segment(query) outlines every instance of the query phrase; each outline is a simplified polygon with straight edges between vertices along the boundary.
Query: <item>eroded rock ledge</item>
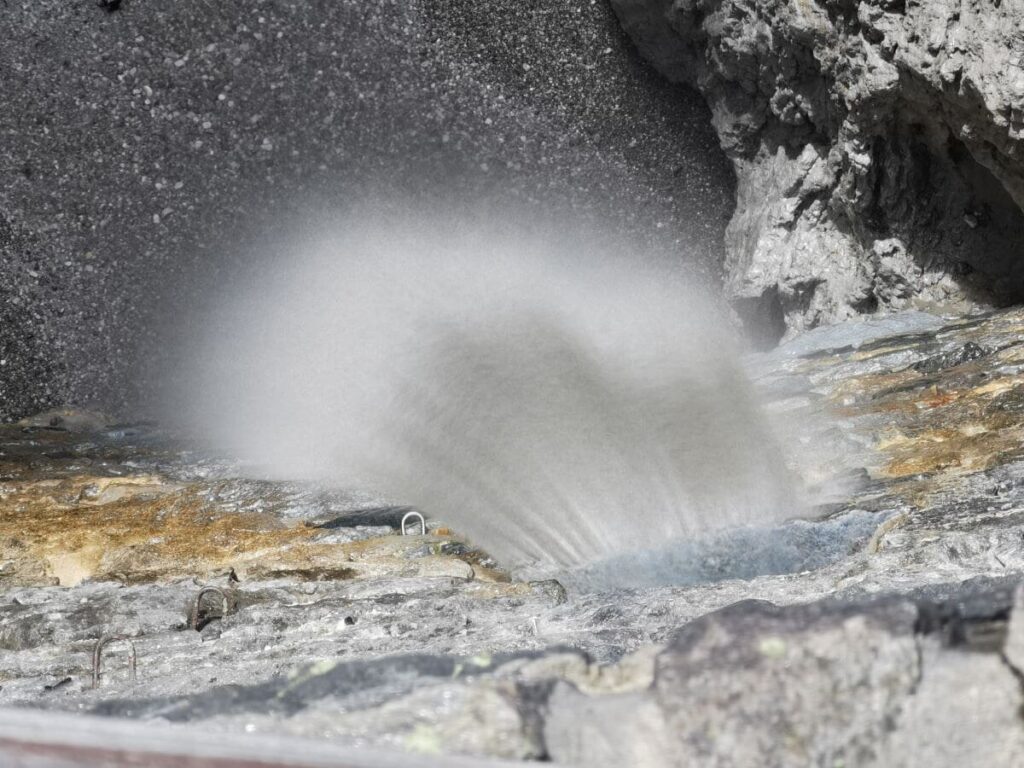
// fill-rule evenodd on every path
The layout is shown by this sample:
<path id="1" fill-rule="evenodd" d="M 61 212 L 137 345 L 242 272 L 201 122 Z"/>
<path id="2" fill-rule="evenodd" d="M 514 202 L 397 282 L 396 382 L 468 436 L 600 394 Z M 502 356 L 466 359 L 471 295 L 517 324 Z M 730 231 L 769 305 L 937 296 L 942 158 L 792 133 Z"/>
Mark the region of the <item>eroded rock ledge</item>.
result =
<path id="1" fill-rule="evenodd" d="M 738 174 L 737 208 L 727 234 L 727 289 L 744 315 L 764 330 L 765 340 L 855 315 L 918 303 L 947 306 L 1007 303 L 1024 299 L 1024 243 L 1024 67 L 1024 5 L 977 0 L 611 0 L 621 20 L 641 50 L 668 78 L 696 86 L 710 102 L 718 135 Z"/>

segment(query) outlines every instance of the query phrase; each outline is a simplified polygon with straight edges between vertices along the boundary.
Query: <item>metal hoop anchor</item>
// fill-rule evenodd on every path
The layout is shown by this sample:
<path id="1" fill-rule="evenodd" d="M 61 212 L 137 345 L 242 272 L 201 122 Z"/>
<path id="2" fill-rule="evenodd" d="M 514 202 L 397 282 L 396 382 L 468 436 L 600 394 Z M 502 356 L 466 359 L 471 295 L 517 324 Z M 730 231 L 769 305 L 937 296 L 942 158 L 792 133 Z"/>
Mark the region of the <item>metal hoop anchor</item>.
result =
<path id="1" fill-rule="evenodd" d="M 403 536 L 408 535 L 407 528 L 407 521 L 411 518 L 417 518 L 420 525 L 420 535 L 426 535 L 426 529 L 425 520 L 422 514 L 416 511 L 410 511 L 404 515 L 401 521 L 401 532 Z"/>
<path id="2" fill-rule="evenodd" d="M 92 689 L 98 688 L 101 674 L 102 651 L 104 647 L 110 643 L 123 641 L 129 645 L 129 650 L 128 665 L 130 682 L 134 684 L 136 680 L 137 657 L 136 648 L 133 641 L 126 636 L 117 636 L 105 635 L 98 640 L 94 648 L 93 653 Z"/>
<path id="3" fill-rule="evenodd" d="M 222 603 L 222 611 L 221 618 L 227 616 L 229 603 L 225 592 L 219 588 L 215 587 L 204 587 L 198 593 L 193 603 L 189 619 L 189 625 L 191 629 L 199 631 L 199 619 L 200 605 L 203 597 L 207 594 L 216 594 L 220 596 Z"/>

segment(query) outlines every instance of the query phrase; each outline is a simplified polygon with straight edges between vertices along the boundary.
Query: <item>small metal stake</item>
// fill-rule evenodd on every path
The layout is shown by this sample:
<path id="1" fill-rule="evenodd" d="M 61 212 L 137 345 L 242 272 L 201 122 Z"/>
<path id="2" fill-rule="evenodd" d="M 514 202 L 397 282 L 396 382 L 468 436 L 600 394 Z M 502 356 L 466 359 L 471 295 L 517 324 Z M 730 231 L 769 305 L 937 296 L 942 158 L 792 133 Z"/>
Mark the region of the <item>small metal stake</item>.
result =
<path id="1" fill-rule="evenodd" d="M 401 523 L 401 531 L 402 535 L 410 535 L 407 531 L 407 521 L 411 518 L 418 518 L 420 526 L 420 535 L 426 535 L 426 529 L 425 520 L 422 514 L 416 511 L 410 511 L 403 516 Z"/>
<path id="2" fill-rule="evenodd" d="M 94 689 L 98 687 L 101 674 L 102 651 L 104 647 L 110 643 L 122 641 L 128 643 L 130 650 L 128 660 L 129 675 L 132 685 L 136 682 L 137 655 L 135 646 L 132 640 L 125 636 L 115 636 L 105 635 L 98 640 L 94 648 L 93 655 L 93 663 L 92 686 Z"/>
<path id="3" fill-rule="evenodd" d="M 224 591 L 216 587 L 204 587 L 198 593 L 193 604 L 189 620 L 189 625 L 191 629 L 198 630 L 200 605 L 202 598 L 207 594 L 213 593 L 219 595 L 222 601 L 222 618 L 228 614 L 228 599 Z"/>

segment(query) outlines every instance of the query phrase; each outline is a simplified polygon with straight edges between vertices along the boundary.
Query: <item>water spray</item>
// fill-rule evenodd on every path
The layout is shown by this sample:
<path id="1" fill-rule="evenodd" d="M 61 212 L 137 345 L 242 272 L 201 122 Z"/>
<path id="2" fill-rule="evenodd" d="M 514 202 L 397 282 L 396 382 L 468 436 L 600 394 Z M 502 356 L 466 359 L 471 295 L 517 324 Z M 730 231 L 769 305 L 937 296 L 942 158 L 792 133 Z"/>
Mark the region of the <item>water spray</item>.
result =
<path id="1" fill-rule="evenodd" d="M 775 524 L 797 513 L 782 455 L 740 370 L 728 323 L 675 259 L 636 250 L 608 233 L 564 223 L 556 228 L 507 216 L 394 210 L 347 216 L 275 250 L 248 278 L 229 284 L 189 350 L 192 361 L 184 390 L 192 426 L 270 475 L 380 490 L 390 502 L 410 505 L 448 523 L 520 575 L 539 579 L 624 556 L 643 567 L 645 553 L 728 529 Z"/>

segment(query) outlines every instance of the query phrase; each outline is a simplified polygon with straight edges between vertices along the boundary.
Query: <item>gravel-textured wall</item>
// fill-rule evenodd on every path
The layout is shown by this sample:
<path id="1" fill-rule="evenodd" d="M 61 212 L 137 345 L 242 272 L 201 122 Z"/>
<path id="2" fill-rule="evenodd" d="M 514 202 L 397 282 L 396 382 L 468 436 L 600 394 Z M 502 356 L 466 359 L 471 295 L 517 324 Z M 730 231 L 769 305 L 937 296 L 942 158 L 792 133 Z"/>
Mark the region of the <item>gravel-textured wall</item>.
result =
<path id="1" fill-rule="evenodd" d="M 150 385 L 138 365 L 157 351 L 159 320 L 190 285 L 215 283 L 224 255 L 260 226 L 313 204 L 327 208 L 347 203 L 367 189 L 480 196 L 592 217 L 678 252 L 714 277 L 733 197 L 732 178 L 698 95 L 665 82 L 636 57 L 610 10 L 601 2 L 574 0 L 502 4 L 488 0 L 311 0 L 304 2 L 181 0 L 8 0 L 0 4 L 0 402 L 0 418 L 11 418 L 53 403 L 78 402 L 121 407 Z"/>
<path id="2" fill-rule="evenodd" d="M 717 131 L 738 175 L 737 208 L 727 234 L 727 291 L 759 323 L 774 319 L 779 333 L 796 331 L 859 314 L 911 306 L 954 310 L 1024 301 L 1024 6 L 1020 1 L 960 0 L 612 0 L 620 18 L 643 52 L 671 79 L 698 87 L 711 104 Z"/>

